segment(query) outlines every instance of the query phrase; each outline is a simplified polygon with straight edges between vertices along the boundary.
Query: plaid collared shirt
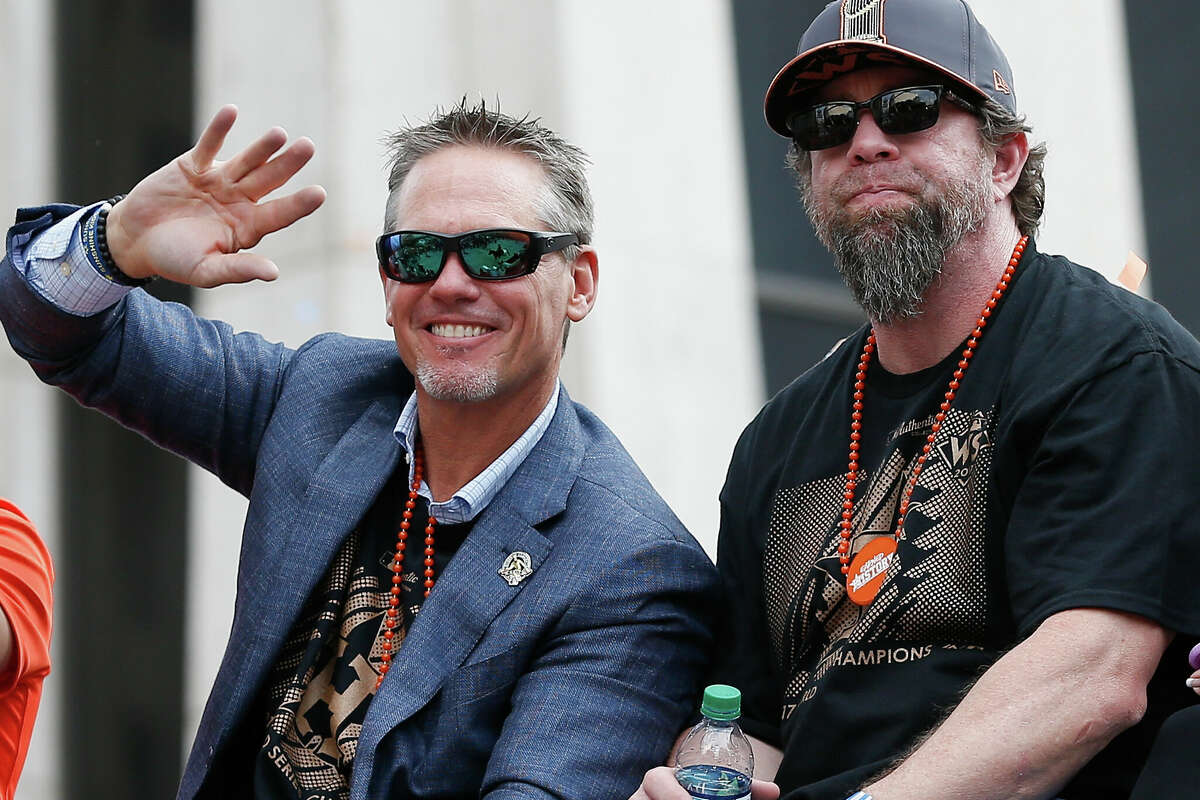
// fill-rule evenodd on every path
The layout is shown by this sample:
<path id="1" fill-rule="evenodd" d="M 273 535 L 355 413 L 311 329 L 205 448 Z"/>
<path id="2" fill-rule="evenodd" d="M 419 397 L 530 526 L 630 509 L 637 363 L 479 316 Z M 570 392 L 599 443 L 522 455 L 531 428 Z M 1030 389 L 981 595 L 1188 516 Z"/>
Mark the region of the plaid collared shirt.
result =
<path id="1" fill-rule="evenodd" d="M 491 501 L 538 443 L 548 427 L 557 407 L 559 392 L 557 386 L 541 413 L 518 439 L 494 461 L 445 502 L 434 502 L 427 484 L 423 481 L 418 493 L 430 502 L 430 514 L 441 523 L 458 524 L 473 520 Z M 408 486 L 412 485 L 414 466 L 412 457 L 418 425 L 416 392 L 409 398 L 394 429 L 394 434 L 408 455 Z"/>

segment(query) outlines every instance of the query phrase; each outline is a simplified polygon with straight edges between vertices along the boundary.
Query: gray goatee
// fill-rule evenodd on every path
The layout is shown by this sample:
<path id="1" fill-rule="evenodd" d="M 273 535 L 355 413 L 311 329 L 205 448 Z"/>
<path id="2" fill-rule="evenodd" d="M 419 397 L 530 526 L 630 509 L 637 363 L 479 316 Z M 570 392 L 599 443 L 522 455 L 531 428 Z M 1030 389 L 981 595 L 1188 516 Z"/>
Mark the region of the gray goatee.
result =
<path id="1" fill-rule="evenodd" d="M 498 376 L 494 368 L 490 366 L 481 369 L 471 370 L 464 367 L 438 368 L 419 358 L 416 368 L 416 379 L 429 396 L 435 399 L 464 403 L 472 403 L 490 399 L 496 395 L 498 390 Z"/>
<path id="2" fill-rule="evenodd" d="M 799 181 L 805 208 L 820 240 L 832 252 L 837 267 L 857 303 L 872 319 L 882 325 L 920 315 L 925 292 L 940 274 L 948 252 L 983 223 L 991 197 L 990 167 L 981 160 L 979 176 L 952 185 L 936 196 L 919 198 L 915 204 L 899 209 L 873 209 L 859 217 L 852 217 L 843 206 L 829 202 L 822 205 L 815 198 L 806 175 Z"/>

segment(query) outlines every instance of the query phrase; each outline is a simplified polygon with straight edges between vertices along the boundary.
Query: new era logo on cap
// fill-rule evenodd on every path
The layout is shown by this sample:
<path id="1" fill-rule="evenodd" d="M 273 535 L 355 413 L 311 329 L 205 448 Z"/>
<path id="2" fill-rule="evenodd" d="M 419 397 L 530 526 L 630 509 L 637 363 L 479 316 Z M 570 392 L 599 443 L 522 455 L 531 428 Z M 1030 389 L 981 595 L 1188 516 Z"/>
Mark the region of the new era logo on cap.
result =
<path id="1" fill-rule="evenodd" d="M 1011 95 L 1012 92 L 1008 84 L 999 71 L 993 69 L 993 80 L 995 89 L 1000 92 L 1006 95 Z"/>

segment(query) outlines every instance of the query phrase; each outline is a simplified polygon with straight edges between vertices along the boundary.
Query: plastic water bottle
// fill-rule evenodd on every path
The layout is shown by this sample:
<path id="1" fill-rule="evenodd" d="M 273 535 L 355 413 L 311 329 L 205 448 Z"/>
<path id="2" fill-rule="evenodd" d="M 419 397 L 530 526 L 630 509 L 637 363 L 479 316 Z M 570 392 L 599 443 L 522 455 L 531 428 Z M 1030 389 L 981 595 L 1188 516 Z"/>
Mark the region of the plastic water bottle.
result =
<path id="1" fill-rule="evenodd" d="M 753 770 L 753 753 L 750 744 L 737 723 L 741 710 L 741 692 L 732 686 L 714 684 L 705 689 L 701 710 L 703 719 L 686 734 L 679 747 L 676 757 L 675 777 L 682 787 L 696 800 L 743 800 L 750 797 L 750 787 Z"/>

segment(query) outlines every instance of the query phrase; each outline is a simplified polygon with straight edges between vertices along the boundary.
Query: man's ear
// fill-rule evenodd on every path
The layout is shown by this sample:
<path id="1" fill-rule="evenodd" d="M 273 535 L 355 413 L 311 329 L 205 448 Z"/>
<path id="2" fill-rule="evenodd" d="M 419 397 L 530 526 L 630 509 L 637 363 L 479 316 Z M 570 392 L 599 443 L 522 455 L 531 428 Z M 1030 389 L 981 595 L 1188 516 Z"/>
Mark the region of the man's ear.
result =
<path id="1" fill-rule="evenodd" d="M 1018 132 L 1009 136 L 995 151 L 995 161 L 992 172 L 993 185 L 996 199 L 1000 201 L 1009 196 L 1016 184 L 1023 170 L 1029 155 L 1029 144 L 1025 132 Z"/>
<path id="2" fill-rule="evenodd" d="M 567 316 L 570 321 L 578 322 L 584 319 L 590 312 L 595 302 L 598 282 L 598 257 L 594 248 L 585 245 L 580 247 L 580 251 L 569 267 L 571 278 L 571 294 L 568 299 Z"/>

